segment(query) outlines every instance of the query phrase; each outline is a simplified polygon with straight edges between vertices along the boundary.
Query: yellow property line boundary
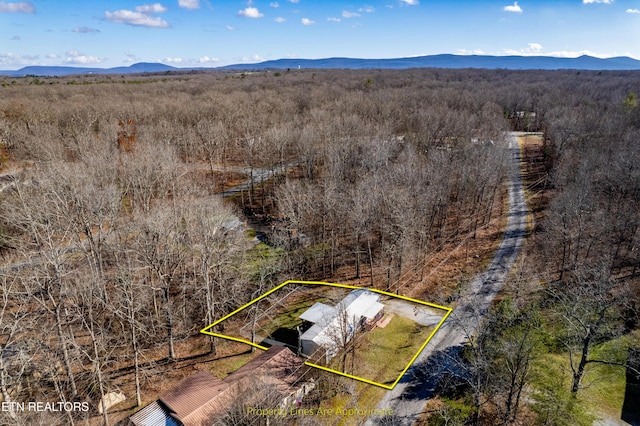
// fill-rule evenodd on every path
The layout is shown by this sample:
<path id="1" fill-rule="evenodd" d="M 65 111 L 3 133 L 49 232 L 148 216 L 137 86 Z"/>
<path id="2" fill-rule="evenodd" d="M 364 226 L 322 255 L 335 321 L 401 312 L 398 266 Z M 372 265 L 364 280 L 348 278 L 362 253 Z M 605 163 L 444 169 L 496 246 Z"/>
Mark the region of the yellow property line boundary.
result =
<path id="1" fill-rule="evenodd" d="M 324 282 L 306 281 L 288 280 L 272 289 L 255 299 L 216 321 L 203 329 L 199 331 L 204 334 L 229 340 L 243 343 L 266 351 L 268 348 L 244 339 L 208 331 L 212 328 L 236 314 L 265 298 L 289 284 L 308 285 L 317 285 L 328 286 L 347 289 L 365 289 L 379 294 L 388 296 L 446 311 L 446 313 L 410 361 L 391 385 L 387 385 L 369 380 L 361 377 L 355 376 L 309 362 L 305 362 L 306 365 L 353 379 L 362 382 L 390 390 L 394 388 L 422 351 L 440 328 L 452 311 L 454 309 L 451 308 L 391 293 L 376 289 Z"/>

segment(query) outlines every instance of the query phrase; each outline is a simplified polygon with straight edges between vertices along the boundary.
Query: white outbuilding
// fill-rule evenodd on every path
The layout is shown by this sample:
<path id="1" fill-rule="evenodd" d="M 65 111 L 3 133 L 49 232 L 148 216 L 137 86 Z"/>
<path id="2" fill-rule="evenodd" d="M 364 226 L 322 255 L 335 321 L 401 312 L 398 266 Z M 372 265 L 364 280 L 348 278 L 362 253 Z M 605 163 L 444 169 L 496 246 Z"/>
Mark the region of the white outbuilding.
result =
<path id="1" fill-rule="evenodd" d="M 378 320 L 383 314 L 384 305 L 380 301 L 380 295 L 365 289 L 358 289 L 351 292 L 335 306 L 331 306 L 317 302 L 299 317 L 308 323 L 313 324 L 300 336 L 301 352 L 305 355 L 311 357 L 324 353 L 327 362 L 337 354 L 339 350 L 349 342 L 358 329 L 368 326 Z"/>

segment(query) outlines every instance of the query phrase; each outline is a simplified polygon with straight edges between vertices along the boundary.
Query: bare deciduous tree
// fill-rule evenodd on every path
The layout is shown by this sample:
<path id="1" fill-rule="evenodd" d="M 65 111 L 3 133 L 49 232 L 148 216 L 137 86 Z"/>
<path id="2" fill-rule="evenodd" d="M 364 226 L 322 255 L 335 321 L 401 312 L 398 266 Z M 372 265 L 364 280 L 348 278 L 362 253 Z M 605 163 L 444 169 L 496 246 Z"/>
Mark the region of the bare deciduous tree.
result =
<path id="1" fill-rule="evenodd" d="M 584 268 L 576 274 L 571 282 L 549 286 L 546 290 L 559 321 L 562 325 L 562 334 L 558 337 L 560 342 L 569 354 L 569 360 L 573 378 L 571 388 L 571 393 L 577 393 L 581 387 L 581 382 L 588 366 L 595 363 L 600 363 L 625 366 L 624 360 L 593 358 L 592 349 L 598 344 L 618 336 L 624 331 L 623 326 L 622 308 L 631 301 L 631 294 L 628 287 L 618 282 L 609 275 L 607 266 L 600 267 Z"/>

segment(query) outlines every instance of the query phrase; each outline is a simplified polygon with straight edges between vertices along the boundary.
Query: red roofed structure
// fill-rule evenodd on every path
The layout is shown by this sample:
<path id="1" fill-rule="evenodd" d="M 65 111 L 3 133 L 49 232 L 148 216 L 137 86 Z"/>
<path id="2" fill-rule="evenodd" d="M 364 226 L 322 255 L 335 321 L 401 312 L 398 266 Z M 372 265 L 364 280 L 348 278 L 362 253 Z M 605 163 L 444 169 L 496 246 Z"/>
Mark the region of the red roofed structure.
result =
<path id="1" fill-rule="evenodd" d="M 129 424 L 137 426 L 156 426 L 159 418 L 167 425 L 200 426 L 209 426 L 212 419 L 225 414 L 246 390 L 255 389 L 259 385 L 266 386 L 280 402 L 280 407 L 268 407 L 272 408 L 284 408 L 293 404 L 309 392 L 314 386 L 313 382 L 301 382 L 299 378 L 306 369 L 302 360 L 286 347 L 273 346 L 222 380 L 207 371 L 199 371 L 181 381 L 168 391 L 160 395 L 159 399 L 131 416 Z"/>

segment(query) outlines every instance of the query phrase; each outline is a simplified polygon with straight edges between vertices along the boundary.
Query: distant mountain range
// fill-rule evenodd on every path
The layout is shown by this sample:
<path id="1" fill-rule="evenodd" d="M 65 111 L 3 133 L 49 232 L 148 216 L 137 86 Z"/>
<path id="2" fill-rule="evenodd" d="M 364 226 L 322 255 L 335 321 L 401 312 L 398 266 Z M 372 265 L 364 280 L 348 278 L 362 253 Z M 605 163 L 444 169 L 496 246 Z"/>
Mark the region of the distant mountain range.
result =
<path id="1" fill-rule="evenodd" d="M 396 69 L 423 68 L 468 68 L 526 70 L 555 70 L 564 69 L 587 70 L 640 70 L 640 61 L 629 57 L 597 58 L 585 55 L 575 58 L 565 58 L 542 56 L 498 56 L 441 54 L 435 55 L 389 59 L 365 59 L 343 58 L 309 59 L 281 59 L 249 64 L 236 64 L 213 68 L 178 68 L 159 63 L 137 63 L 127 67 L 106 68 L 89 68 L 54 66 L 31 66 L 12 71 L 0 71 L 0 75 L 18 77 L 30 75 L 39 76 L 58 76 L 96 74 L 114 74 L 159 73 L 170 71 L 211 70 L 235 70 L 242 71 L 304 69 Z"/>
<path id="2" fill-rule="evenodd" d="M 106 75 L 107 74 L 118 74 L 153 73 L 169 71 L 177 71 L 181 69 L 159 63 L 137 63 L 127 67 L 105 68 L 72 67 L 64 66 L 29 66 L 13 71 L 0 71 L 0 76 L 6 76 L 21 77 L 30 75 L 39 76 L 60 76 L 75 75 L 98 74 Z"/>
<path id="3" fill-rule="evenodd" d="M 581 56 L 577 58 L 564 58 L 541 56 L 494 56 L 441 54 L 436 55 L 389 59 L 362 59 L 340 58 L 316 59 L 282 59 L 252 64 L 239 64 L 220 67 L 224 69 L 255 70 L 262 69 L 327 68 L 362 69 L 397 69 L 420 68 L 449 68 L 518 69 L 537 69 L 550 70 L 565 69 L 588 70 L 640 70 L 640 61 L 627 57 L 619 57 L 603 59 L 587 56 Z"/>

